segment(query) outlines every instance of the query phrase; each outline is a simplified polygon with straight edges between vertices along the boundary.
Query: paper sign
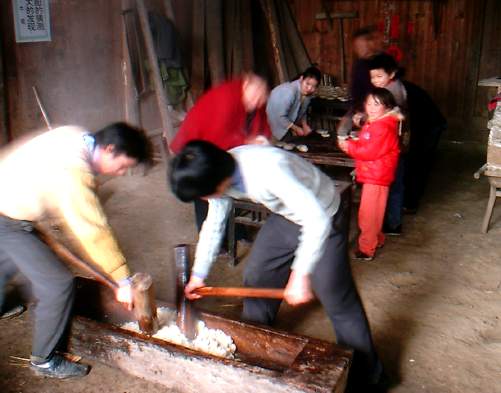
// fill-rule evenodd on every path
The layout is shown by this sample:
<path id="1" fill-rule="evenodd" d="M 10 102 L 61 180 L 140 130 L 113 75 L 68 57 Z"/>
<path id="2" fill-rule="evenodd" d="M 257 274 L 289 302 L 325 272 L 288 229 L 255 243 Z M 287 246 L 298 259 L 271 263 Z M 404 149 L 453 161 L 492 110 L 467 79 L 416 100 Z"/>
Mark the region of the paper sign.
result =
<path id="1" fill-rule="evenodd" d="M 12 0 L 15 25 L 16 42 L 28 42 L 51 41 L 49 3 L 48 5 L 49 0 Z"/>

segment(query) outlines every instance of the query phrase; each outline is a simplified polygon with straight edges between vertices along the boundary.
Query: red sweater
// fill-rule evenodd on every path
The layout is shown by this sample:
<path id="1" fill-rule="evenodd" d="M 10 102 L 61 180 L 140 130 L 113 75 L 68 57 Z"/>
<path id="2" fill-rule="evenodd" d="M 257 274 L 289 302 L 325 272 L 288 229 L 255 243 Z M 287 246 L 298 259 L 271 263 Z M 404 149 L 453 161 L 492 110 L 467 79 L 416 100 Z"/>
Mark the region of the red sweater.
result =
<path id="1" fill-rule="evenodd" d="M 210 90 L 201 96 L 187 115 L 175 137 L 170 145 L 171 150 L 177 154 L 189 142 L 196 139 L 204 140 L 212 143 L 225 150 L 245 144 L 247 139 L 261 135 L 269 138 L 271 134 L 266 115 L 265 106 L 256 110 L 255 116 L 249 126 L 248 135 L 245 130 L 247 114 L 242 101 L 242 79 L 237 79 L 222 84 Z"/>
<path id="2" fill-rule="evenodd" d="M 393 182 L 398 161 L 399 153 L 399 145 L 398 128 L 399 116 L 394 114 L 394 111 L 375 121 L 366 123 L 360 131 L 358 140 L 349 140 L 348 145 L 347 154 L 355 159 L 356 169 L 356 177 L 358 182 L 385 186 L 389 186 Z"/>

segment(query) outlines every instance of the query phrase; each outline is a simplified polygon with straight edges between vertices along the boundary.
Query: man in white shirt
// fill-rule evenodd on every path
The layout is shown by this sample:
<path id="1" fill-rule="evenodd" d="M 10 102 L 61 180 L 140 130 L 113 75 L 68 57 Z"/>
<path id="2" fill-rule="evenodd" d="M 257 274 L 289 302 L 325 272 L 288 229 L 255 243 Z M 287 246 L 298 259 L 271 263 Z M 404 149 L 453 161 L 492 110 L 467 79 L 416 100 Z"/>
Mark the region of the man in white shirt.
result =
<path id="1" fill-rule="evenodd" d="M 262 287 L 285 288 L 284 298 L 291 306 L 309 302 L 315 294 L 322 304 L 334 326 L 338 343 L 354 348 L 356 353 L 353 371 L 357 373 L 357 380 L 365 385 L 375 386 L 379 382 L 382 372 L 382 367 L 374 348 L 367 320 L 352 278 L 347 251 L 347 226 L 349 217 L 345 214 L 349 201 L 342 200 L 333 181 L 313 165 L 297 155 L 269 146 L 245 145 L 226 152 L 207 142 L 201 141 L 191 141 L 171 162 L 169 179 L 172 190 L 179 199 L 186 203 L 200 197 L 209 201 L 209 212 L 201 230 L 190 280 L 185 289 L 186 296 L 191 299 L 200 298 L 192 291 L 204 285 L 210 268 L 216 257 L 224 234 L 226 222 L 233 198 L 245 198 L 266 206 L 272 213 L 257 235 L 244 272 L 244 284 L 249 287 Z M 258 299 L 245 299 L 242 319 L 270 325 L 274 322 L 280 304 L 280 300 Z"/>

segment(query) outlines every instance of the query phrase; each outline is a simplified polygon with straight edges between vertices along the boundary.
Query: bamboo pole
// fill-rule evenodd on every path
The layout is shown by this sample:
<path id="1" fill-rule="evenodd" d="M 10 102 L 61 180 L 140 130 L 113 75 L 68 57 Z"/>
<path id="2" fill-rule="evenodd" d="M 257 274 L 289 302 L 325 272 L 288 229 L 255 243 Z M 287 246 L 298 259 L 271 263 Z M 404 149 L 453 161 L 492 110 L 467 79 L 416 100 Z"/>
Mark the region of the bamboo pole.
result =
<path id="1" fill-rule="evenodd" d="M 164 144 L 174 138 L 174 131 L 168 108 L 169 104 L 162 82 L 159 69 L 157 55 L 156 56 L 154 45 L 144 0 L 136 0 L 137 7 L 140 23 L 142 28 L 148 56 L 148 59 L 153 76 L 153 80 L 155 88 L 156 96 L 162 123 L 164 145 L 163 154 L 165 154 L 166 158 L 169 156 L 169 149 Z"/>
<path id="2" fill-rule="evenodd" d="M 35 86 L 32 86 L 33 91 L 38 105 L 41 112 L 44 120 L 49 130 L 53 129 L 52 128 L 51 123 L 49 119 L 48 115 L 44 106 L 40 98 L 37 90 Z"/>

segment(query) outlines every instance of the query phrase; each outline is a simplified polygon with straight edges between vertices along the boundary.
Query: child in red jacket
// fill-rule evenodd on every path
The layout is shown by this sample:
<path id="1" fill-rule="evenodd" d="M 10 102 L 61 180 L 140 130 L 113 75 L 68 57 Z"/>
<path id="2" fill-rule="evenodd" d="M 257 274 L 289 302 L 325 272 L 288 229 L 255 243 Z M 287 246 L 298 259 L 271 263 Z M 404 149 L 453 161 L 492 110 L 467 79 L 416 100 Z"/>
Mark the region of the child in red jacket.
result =
<path id="1" fill-rule="evenodd" d="M 361 232 L 358 240 L 359 248 L 355 255 L 356 259 L 372 260 L 375 255 L 376 248 L 383 246 L 384 242 L 384 236 L 382 229 L 388 195 L 390 186 L 394 179 L 399 155 L 399 138 L 398 133 L 399 123 L 403 118 L 395 103 L 394 96 L 385 88 L 373 88 L 368 94 L 364 104 L 367 120 L 360 131 L 358 140 L 351 139 L 338 141 L 339 147 L 355 160 L 356 166 L 356 178 L 358 182 L 363 183 L 359 212 L 359 227 Z"/>

